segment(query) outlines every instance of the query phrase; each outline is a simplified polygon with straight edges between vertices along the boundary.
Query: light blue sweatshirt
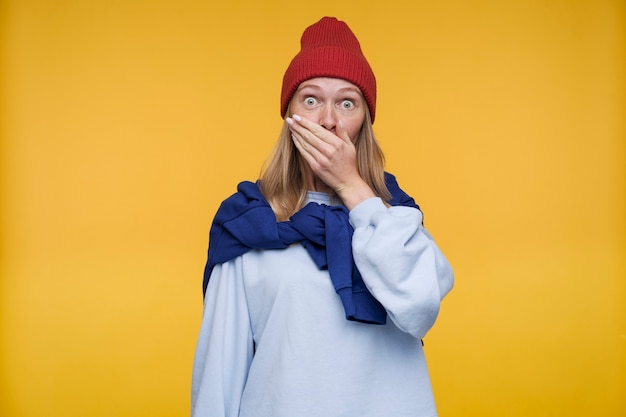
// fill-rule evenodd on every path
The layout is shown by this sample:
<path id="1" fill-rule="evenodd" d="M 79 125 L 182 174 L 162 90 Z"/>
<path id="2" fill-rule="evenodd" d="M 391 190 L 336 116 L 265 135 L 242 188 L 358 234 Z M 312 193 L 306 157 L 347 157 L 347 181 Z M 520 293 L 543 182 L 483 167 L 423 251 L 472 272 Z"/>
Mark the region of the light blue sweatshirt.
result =
<path id="1" fill-rule="evenodd" d="M 370 198 L 353 209 L 348 216 L 355 230 L 352 240 L 353 256 L 368 289 L 384 306 L 390 319 L 386 325 L 373 325 L 346 320 L 342 304 L 333 287 L 327 271 L 318 269 L 304 248 L 299 243 L 282 250 L 254 250 L 214 268 L 206 291 L 204 312 L 194 361 L 192 383 L 192 417 L 384 417 L 393 416 L 432 417 L 437 415 L 428 373 L 420 340 L 435 322 L 441 301 L 454 285 L 451 267 L 422 224 L 422 212 L 413 208 L 397 206 L 387 208 L 379 198 Z M 309 192 L 309 200 L 328 205 L 331 199 L 326 194 Z"/>

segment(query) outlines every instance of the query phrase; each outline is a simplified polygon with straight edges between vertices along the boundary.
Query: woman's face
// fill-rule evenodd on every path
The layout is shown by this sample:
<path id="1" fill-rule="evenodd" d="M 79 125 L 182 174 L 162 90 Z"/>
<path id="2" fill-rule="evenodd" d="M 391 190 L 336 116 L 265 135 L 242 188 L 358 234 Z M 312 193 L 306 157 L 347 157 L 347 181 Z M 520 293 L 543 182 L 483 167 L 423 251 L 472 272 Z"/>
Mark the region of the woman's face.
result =
<path id="1" fill-rule="evenodd" d="M 322 126 L 326 129 L 336 134 L 339 123 L 341 121 L 352 142 L 355 143 L 359 135 L 365 116 L 366 102 L 359 88 L 355 85 L 345 80 L 334 78 L 313 78 L 300 84 L 293 97 L 290 104 L 290 113 L 299 115 Z"/>

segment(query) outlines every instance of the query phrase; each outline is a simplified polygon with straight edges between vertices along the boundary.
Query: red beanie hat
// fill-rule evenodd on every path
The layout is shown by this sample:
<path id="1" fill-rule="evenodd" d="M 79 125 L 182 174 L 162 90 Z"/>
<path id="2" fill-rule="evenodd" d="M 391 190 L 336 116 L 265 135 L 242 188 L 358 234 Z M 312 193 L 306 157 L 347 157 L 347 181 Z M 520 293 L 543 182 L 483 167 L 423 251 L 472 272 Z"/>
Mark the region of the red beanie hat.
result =
<path id="1" fill-rule="evenodd" d="M 327 77 L 343 79 L 352 83 L 359 87 L 367 103 L 372 121 L 374 121 L 376 104 L 376 80 L 372 70 L 361 50 L 359 42 L 346 23 L 331 17 L 324 17 L 318 22 L 308 27 L 304 32 L 301 39 L 301 50 L 293 59 L 284 75 L 281 96 L 281 117 L 285 116 L 289 102 L 300 84 L 304 81 L 318 77 Z"/>

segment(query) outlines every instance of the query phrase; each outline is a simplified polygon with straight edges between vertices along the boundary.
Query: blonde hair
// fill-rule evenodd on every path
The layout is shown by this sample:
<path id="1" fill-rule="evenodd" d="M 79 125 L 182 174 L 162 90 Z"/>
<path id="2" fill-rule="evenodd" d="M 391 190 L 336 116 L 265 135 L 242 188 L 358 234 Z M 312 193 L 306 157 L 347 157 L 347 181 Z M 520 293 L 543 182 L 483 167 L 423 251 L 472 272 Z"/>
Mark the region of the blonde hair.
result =
<path id="1" fill-rule="evenodd" d="M 306 163 L 293 143 L 290 131 L 286 123 L 284 123 L 278 139 L 263 167 L 261 175 L 260 190 L 271 206 L 276 216 L 278 221 L 285 221 L 305 205 L 310 170 L 305 169 Z M 391 196 L 385 184 L 384 173 L 384 155 L 374 135 L 369 109 L 365 110 L 365 119 L 355 145 L 357 154 L 357 163 L 359 173 L 365 182 L 371 187 L 375 194 L 386 202 L 390 202 Z"/>

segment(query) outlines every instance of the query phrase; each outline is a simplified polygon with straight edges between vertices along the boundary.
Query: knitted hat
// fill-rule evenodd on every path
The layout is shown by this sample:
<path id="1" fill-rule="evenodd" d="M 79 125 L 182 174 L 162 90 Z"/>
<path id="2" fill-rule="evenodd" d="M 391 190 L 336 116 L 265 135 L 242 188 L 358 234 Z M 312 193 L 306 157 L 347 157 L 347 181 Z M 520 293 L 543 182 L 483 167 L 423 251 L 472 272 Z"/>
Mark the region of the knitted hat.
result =
<path id="1" fill-rule="evenodd" d="M 285 116 L 289 102 L 300 84 L 306 80 L 318 77 L 327 77 L 343 79 L 352 83 L 359 87 L 368 105 L 372 122 L 374 121 L 376 104 L 376 80 L 372 70 L 362 52 L 359 42 L 346 23 L 331 17 L 324 17 L 318 22 L 308 27 L 302 35 L 300 52 L 294 57 L 284 75 L 281 96 L 281 117 Z"/>

